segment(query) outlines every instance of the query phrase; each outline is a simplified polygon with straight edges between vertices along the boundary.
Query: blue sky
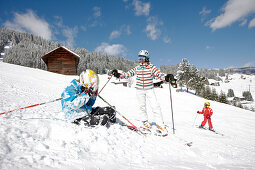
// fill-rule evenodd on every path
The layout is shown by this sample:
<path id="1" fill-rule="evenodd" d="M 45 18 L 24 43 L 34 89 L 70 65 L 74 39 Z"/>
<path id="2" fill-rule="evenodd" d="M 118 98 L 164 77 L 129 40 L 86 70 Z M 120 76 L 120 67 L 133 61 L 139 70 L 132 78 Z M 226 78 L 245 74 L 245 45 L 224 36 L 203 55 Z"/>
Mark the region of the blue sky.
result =
<path id="1" fill-rule="evenodd" d="M 198 68 L 221 68 L 251 66 L 255 66 L 255 0 L 156 0 L 66 0 L 27 0 L 23 1 L 19 0 L 1 0 L 0 13 L 0 26 L 4 27 L 30 33 L 41 36 L 49 40 L 62 42 L 65 46 L 75 48 L 85 48 L 90 51 L 96 51 L 121 56 L 133 61 L 137 60 L 137 54 L 141 49 L 145 49 L 150 52 L 151 62 L 157 66 L 166 65 L 175 65 L 181 62 L 181 58 L 186 58 Z"/>

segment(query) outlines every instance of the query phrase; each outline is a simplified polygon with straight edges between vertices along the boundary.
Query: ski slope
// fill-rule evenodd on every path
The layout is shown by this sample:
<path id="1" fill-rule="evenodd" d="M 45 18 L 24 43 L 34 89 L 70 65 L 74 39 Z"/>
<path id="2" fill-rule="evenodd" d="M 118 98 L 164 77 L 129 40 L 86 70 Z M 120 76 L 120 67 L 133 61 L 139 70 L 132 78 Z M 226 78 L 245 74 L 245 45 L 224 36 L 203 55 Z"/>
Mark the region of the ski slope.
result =
<path id="1" fill-rule="evenodd" d="M 229 89 L 232 89 L 234 92 L 235 97 L 243 97 L 243 92 L 245 91 L 249 91 L 254 99 L 255 99 L 255 76 L 253 75 L 240 74 L 234 73 L 236 74 L 228 75 L 228 83 L 224 82 L 219 82 L 220 84 L 220 86 L 209 86 L 212 88 L 216 89 L 216 90 L 219 95 L 222 90 L 225 94 L 227 94 Z M 251 107 L 255 108 L 255 101 L 244 101 L 242 102 L 243 106 L 247 106 L 251 111 Z M 209 79 L 210 84 L 211 83 L 216 81 L 212 79 Z M 225 80 L 226 77 L 222 77 L 221 76 L 222 80 Z"/>
<path id="2" fill-rule="evenodd" d="M 145 137 L 117 124 L 112 125 L 108 128 L 100 127 L 92 129 L 86 128 L 65 122 L 59 101 L 57 102 L 0 115 L 0 170 L 28 170 L 32 169 L 49 170 L 57 169 L 66 170 L 108 169 L 112 170 L 149 169 L 157 170 L 180 169 L 255 169 L 255 113 L 228 105 L 210 101 L 214 113 L 212 120 L 215 130 L 221 132 L 224 136 L 218 135 L 206 130 L 196 128 L 201 122 L 204 116 L 195 114 L 197 110 L 202 110 L 203 104 L 206 100 L 188 93 L 182 92 L 177 93 L 172 88 L 174 116 L 176 135 L 172 135 L 172 127 L 169 91 L 168 84 L 163 84 L 164 88 L 155 89 L 162 110 L 165 123 L 169 126 L 169 137 L 149 136 Z M 0 113 L 6 111 L 59 98 L 62 91 L 75 76 L 66 76 L 45 71 L 0 62 Z M 139 125 L 136 105 L 135 88 L 130 88 L 108 83 L 100 95 L 115 107 L 134 124 Z M 107 75 L 100 75 L 100 88 L 107 82 Z M 98 98 L 94 106 L 106 106 L 105 102 Z M 193 145 L 189 148 L 181 138 L 188 141 L 192 141 Z"/>

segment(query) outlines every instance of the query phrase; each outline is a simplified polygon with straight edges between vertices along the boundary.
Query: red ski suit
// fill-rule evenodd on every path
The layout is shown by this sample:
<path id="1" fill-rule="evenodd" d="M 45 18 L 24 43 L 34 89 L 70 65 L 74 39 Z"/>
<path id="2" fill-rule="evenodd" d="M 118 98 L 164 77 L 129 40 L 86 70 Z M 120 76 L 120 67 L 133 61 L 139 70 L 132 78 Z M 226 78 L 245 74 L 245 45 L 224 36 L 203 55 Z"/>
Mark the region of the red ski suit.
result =
<path id="1" fill-rule="evenodd" d="M 211 117 L 213 113 L 212 109 L 210 108 L 203 108 L 202 112 L 199 112 L 199 114 L 204 114 L 204 120 L 201 124 L 202 126 L 206 126 L 205 125 L 207 122 L 208 119 L 209 129 L 213 129 L 212 122 L 211 121 Z"/>

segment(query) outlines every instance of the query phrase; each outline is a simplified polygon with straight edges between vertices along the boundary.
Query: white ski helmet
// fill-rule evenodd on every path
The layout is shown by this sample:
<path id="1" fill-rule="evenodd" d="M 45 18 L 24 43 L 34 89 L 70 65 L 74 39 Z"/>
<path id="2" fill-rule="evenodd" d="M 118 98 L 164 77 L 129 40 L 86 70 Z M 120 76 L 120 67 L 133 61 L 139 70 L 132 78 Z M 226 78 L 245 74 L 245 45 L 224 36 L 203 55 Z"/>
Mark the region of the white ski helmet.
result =
<path id="1" fill-rule="evenodd" d="M 91 69 L 87 69 L 87 70 L 82 72 L 80 75 L 80 81 L 83 85 L 84 87 L 90 89 L 90 87 L 92 91 L 95 92 L 98 90 L 99 84 L 99 78 L 97 74 L 92 70 Z"/>
<path id="2" fill-rule="evenodd" d="M 149 57 L 149 52 L 146 50 L 141 50 L 140 52 L 139 50 L 138 56 L 142 56 Z"/>

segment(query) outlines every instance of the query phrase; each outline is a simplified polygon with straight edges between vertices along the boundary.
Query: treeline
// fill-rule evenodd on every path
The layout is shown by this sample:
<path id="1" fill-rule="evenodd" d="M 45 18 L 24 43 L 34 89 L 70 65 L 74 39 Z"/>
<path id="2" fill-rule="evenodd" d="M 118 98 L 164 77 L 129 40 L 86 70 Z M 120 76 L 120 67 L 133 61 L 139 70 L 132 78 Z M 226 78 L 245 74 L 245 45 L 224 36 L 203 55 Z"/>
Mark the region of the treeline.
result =
<path id="1" fill-rule="evenodd" d="M 53 49 L 59 47 L 61 43 L 53 42 L 44 39 L 41 37 L 32 35 L 32 34 L 18 32 L 3 28 L 0 28 L 0 50 L 3 51 L 5 45 L 10 43 L 12 47 L 8 50 L 7 50 L 3 59 L 3 61 L 8 63 L 25 66 L 29 67 L 42 69 L 46 70 L 46 66 L 44 62 L 42 61 L 41 56 L 42 56 Z"/>
<path id="2" fill-rule="evenodd" d="M 199 72 L 198 74 L 203 77 L 205 77 L 209 79 L 213 79 L 219 81 L 221 81 L 220 77 L 223 77 L 229 74 L 231 74 L 235 73 L 235 70 L 231 68 L 225 69 L 204 69 L 206 68 L 201 69 L 197 68 Z M 165 73 L 170 73 L 176 75 L 177 75 L 177 71 L 178 71 L 179 64 L 175 65 L 162 65 L 160 68 L 161 71 Z"/>
<path id="3" fill-rule="evenodd" d="M 78 65 L 78 74 L 80 74 L 83 70 L 87 69 L 91 69 L 95 71 L 96 73 L 103 74 L 107 73 L 107 71 L 115 69 L 124 70 L 122 71 L 127 71 L 135 66 L 135 62 L 125 59 L 122 57 L 118 57 L 110 55 L 100 53 L 96 52 L 89 52 L 83 48 L 79 49 L 75 49 L 77 50 L 73 51 L 81 57 L 80 61 Z"/>
<path id="4" fill-rule="evenodd" d="M 61 44 L 57 42 L 53 42 L 46 40 L 41 37 L 37 36 L 27 33 L 23 33 L 11 30 L 4 28 L 0 28 L 0 52 L 4 52 L 4 46 L 11 42 L 12 46 L 5 54 L 3 61 L 9 63 L 19 65 L 46 70 L 46 65 L 41 58 L 43 56 L 52 50 L 56 48 L 61 46 Z M 118 69 L 125 71 L 130 69 L 135 66 L 135 62 L 126 59 L 122 57 L 118 57 L 110 55 L 103 54 L 95 52 L 90 52 L 84 48 L 74 49 L 68 48 L 76 53 L 81 57 L 78 67 L 78 75 L 82 71 L 86 69 L 91 69 L 100 74 L 106 73 L 107 70 Z"/>

